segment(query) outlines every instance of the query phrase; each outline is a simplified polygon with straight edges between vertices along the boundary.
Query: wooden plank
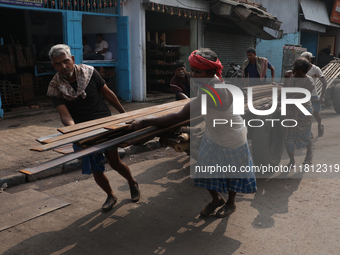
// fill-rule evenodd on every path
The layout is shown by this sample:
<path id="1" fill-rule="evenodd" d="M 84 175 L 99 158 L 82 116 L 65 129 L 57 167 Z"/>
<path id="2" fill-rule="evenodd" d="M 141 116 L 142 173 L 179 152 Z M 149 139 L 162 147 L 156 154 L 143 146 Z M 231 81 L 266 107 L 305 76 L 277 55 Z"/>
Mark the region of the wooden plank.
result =
<path id="1" fill-rule="evenodd" d="M 191 122 L 203 120 L 203 118 L 202 116 L 198 116 L 188 120 L 175 124 L 169 127 L 158 130 L 153 131 L 144 135 L 128 140 L 127 140 L 123 143 L 118 145 L 118 147 L 122 147 L 123 148 L 132 145 L 136 144 L 142 141 L 149 140 L 153 139 L 154 137 L 162 135 L 162 134 L 170 131 L 171 130 L 179 128 L 177 127 L 186 126 L 190 124 L 190 122 Z"/>
<path id="2" fill-rule="evenodd" d="M 65 134 L 64 134 L 61 136 L 60 136 L 45 140 L 41 143 L 45 144 L 55 142 L 64 139 L 89 132 L 98 129 L 103 128 L 107 126 L 113 125 L 119 123 L 124 123 L 129 120 L 145 116 L 147 113 L 148 112 L 145 112 L 141 113 L 137 113 L 136 115 L 132 115 L 129 117 L 123 118 L 113 121 L 94 126 Z M 169 109 L 170 108 L 166 108 L 155 112 L 161 112 Z M 184 103 L 180 105 L 176 107 L 175 106 L 176 110 L 178 107 L 183 107 Z M 135 112 L 137 111 L 132 111 L 129 113 Z M 170 109 L 173 109 L 172 106 Z"/>
<path id="3" fill-rule="evenodd" d="M 202 116 L 200 116 L 169 126 L 165 128 L 155 127 L 149 127 L 124 135 L 120 137 L 97 145 L 63 156 L 56 159 L 51 160 L 39 165 L 33 167 L 20 170 L 20 172 L 30 176 L 36 175 L 44 171 L 79 158 L 86 156 L 95 152 L 101 151 L 107 148 L 121 144 L 129 140 L 146 135 L 151 136 L 149 135 L 154 135 L 164 133 L 184 125 L 186 125 L 190 122 L 196 122 L 202 120 Z"/>
<path id="4" fill-rule="evenodd" d="M 109 130 L 103 129 L 98 129 L 84 134 L 78 135 L 65 139 L 55 142 L 43 145 L 33 148 L 32 148 L 29 150 L 36 151 L 45 151 L 49 150 L 54 149 L 63 145 L 70 143 L 76 142 L 82 140 L 86 138 L 107 132 Z"/>
<path id="5" fill-rule="evenodd" d="M 20 172 L 29 175 L 37 174 L 38 173 L 68 162 L 88 155 L 98 151 L 105 150 L 105 149 L 122 143 L 127 140 L 140 136 L 161 128 L 157 127 L 147 127 L 147 128 L 133 132 L 115 139 L 84 149 L 52 160 L 46 162 L 35 166 L 30 168 L 21 169 Z"/>
<path id="6" fill-rule="evenodd" d="M 92 137 L 77 142 L 77 145 L 82 147 L 96 144 L 109 140 L 116 138 L 125 134 L 127 133 L 125 132 L 116 132 L 115 130 L 111 130 L 111 132 L 106 133 L 102 134 Z"/>
<path id="7" fill-rule="evenodd" d="M 148 107 L 133 111 L 114 115 L 109 117 L 101 118 L 96 120 L 79 123 L 75 125 L 58 128 L 58 131 L 65 134 L 66 133 L 72 132 L 89 127 L 113 121 L 124 118 L 129 117 L 131 118 L 131 116 L 142 113 L 152 113 L 160 111 L 181 105 L 183 105 L 191 101 L 189 100 L 191 99 L 184 99 L 186 100 L 182 100 L 155 106 Z"/>
<path id="8" fill-rule="evenodd" d="M 125 121 L 116 124 L 112 126 L 114 128 L 106 129 L 102 128 L 81 134 L 69 137 L 65 139 L 59 140 L 58 141 L 46 144 L 33 148 L 29 150 L 36 151 L 44 151 L 54 149 L 65 144 L 66 144 L 83 140 L 92 137 L 106 133 L 109 134 L 113 132 L 109 131 L 112 130 L 119 131 L 127 127 L 128 125 Z M 144 117 L 158 117 L 163 116 L 172 112 L 176 111 L 181 108 L 182 108 L 182 106 L 178 106 L 178 107 L 173 108 L 153 114 L 148 115 L 144 115 Z M 126 120 L 130 120 L 132 119 L 128 119 Z"/>
<path id="9" fill-rule="evenodd" d="M 49 135 L 44 137 L 38 138 L 35 140 L 41 143 L 43 143 L 43 141 L 53 138 L 63 135 L 60 133 L 54 133 L 56 134 Z"/>
<path id="10" fill-rule="evenodd" d="M 184 107 L 180 106 L 171 109 L 156 113 L 152 114 L 146 115 L 143 116 L 143 120 L 145 118 L 151 118 L 160 117 L 164 116 L 168 114 L 174 113 L 178 111 Z M 127 122 L 120 122 L 122 123 L 118 123 L 108 126 L 103 127 L 106 129 L 118 131 L 123 129 L 129 126 L 130 125 L 125 123 Z"/>
<path id="11" fill-rule="evenodd" d="M 52 151 L 55 151 L 62 154 L 68 154 L 74 152 L 73 148 L 73 144 L 72 143 L 65 145 L 57 148 Z"/>

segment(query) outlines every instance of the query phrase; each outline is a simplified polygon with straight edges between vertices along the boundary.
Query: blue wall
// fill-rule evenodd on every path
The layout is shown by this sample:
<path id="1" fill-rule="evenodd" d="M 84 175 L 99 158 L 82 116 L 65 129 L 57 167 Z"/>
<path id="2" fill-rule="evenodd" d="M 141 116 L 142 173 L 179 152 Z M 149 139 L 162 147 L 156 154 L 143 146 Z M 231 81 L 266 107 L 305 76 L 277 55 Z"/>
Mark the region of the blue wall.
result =
<path id="1" fill-rule="evenodd" d="M 298 31 L 297 33 L 285 34 L 282 39 L 272 40 L 261 40 L 258 44 L 256 48 L 257 54 L 258 56 L 267 58 L 270 63 L 274 66 L 275 70 L 275 77 L 277 81 L 280 81 L 282 68 L 283 48 L 285 44 L 292 44 L 296 45 L 300 43 L 300 34 Z M 267 75 L 267 77 L 271 77 L 270 70 L 268 70 Z"/>
<path id="2" fill-rule="evenodd" d="M 303 47 L 308 49 L 306 50 L 310 52 L 314 55 L 312 56 L 316 56 L 317 52 L 318 44 L 318 34 L 303 32 L 301 32 L 301 43 L 300 43 L 302 46 Z"/>

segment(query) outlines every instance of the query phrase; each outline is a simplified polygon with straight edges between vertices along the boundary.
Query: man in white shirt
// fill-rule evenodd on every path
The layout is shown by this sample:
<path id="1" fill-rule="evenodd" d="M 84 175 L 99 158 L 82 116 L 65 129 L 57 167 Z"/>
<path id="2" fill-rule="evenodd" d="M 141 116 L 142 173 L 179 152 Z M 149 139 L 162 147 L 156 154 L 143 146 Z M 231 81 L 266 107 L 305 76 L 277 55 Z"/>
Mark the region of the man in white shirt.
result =
<path id="1" fill-rule="evenodd" d="M 327 82 L 323 75 L 323 74 L 320 68 L 311 63 L 313 57 L 312 53 L 308 52 L 305 52 L 301 54 L 301 56 L 306 58 L 311 64 L 310 68 L 307 74 L 308 76 L 312 77 L 314 82 L 314 86 L 316 85 L 317 79 L 318 77 L 322 83 L 322 90 L 320 98 L 319 97 L 317 93 L 316 86 L 312 92 L 312 96 L 311 99 L 314 110 L 313 114 L 318 123 L 318 135 L 319 137 L 323 136 L 324 131 L 324 127 L 321 122 L 322 122 L 322 119 L 320 114 L 321 108 L 321 103 L 322 103 L 326 102 L 324 98 L 327 86 Z"/>
<path id="2" fill-rule="evenodd" d="M 104 60 L 105 55 L 108 50 L 109 46 L 108 42 L 104 40 L 102 34 L 97 34 L 96 36 L 97 42 L 95 45 L 95 51 L 91 53 L 85 54 L 83 55 L 83 59 L 86 60 Z"/>

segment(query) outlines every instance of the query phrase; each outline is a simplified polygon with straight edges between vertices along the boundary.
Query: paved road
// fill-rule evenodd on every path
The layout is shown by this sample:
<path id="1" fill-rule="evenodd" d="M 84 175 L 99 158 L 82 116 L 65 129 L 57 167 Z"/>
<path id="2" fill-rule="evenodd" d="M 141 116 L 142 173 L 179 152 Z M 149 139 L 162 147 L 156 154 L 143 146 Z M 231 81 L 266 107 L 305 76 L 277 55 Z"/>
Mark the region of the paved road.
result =
<path id="1" fill-rule="evenodd" d="M 142 199 L 139 204 L 130 203 L 128 186 L 116 172 L 108 170 L 108 176 L 119 199 L 118 204 L 111 212 L 103 213 L 99 210 L 105 198 L 103 192 L 95 185 L 92 178 L 76 179 L 78 173 L 50 178 L 37 182 L 9 188 L 5 193 L 15 195 L 29 188 L 71 204 L 64 207 L 0 232 L 0 254 L 7 254 L 173 254 L 304 254 L 338 254 L 340 247 L 338 240 L 340 217 L 340 178 L 323 178 L 321 174 L 315 178 L 276 178 L 258 179 L 258 190 L 255 194 L 237 195 L 237 211 L 228 218 L 220 219 L 214 217 L 200 218 L 198 213 L 210 200 L 207 190 L 193 186 L 193 180 L 188 177 L 189 171 L 188 166 L 189 160 L 187 155 L 169 153 L 163 148 L 158 151 L 149 152 L 143 155 L 142 161 L 135 162 L 136 156 L 131 158 L 130 167 L 140 184 Z M 327 109 L 324 113 L 325 137 L 314 139 L 313 148 L 315 154 L 314 163 L 340 164 L 338 155 L 340 142 L 339 116 Z M 14 201 L 4 199 L 4 193 L 0 193 L 1 206 L 5 207 Z M 297 152 L 297 163 L 302 164 L 305 153 L 304 149 Z M 56 178 L 69 180 L 57 185 L 51 185 Z M 281 164 L 289 163 L 285 154 Z M 34 210 L 28 204 L 27 209 L 28 214 Z M 312 131 L 317 134 L 315 124 Z"/>

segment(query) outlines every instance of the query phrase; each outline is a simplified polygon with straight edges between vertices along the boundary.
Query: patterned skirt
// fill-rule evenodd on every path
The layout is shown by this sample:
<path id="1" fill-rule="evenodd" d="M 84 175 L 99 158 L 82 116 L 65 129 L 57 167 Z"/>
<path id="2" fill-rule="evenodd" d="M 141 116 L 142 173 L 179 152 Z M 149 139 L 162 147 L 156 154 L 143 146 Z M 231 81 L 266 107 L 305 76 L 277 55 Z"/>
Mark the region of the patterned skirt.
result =
<path id="1" fill-rule="evenodd" d="M 309 144 L 311 143 L 311 130 L 313 115 L 307 116 L 302 113 L 299 113 L 296 120 L 298 123 L 296 127 L 291 128 L 287 128 L 288 130 L 286 134 L 285 141 L 285 145 L 288 152 L 294 152 L 295 148 L 299 149 L 305 147 Z M 311 106 L 306 109 L 311 113 L 313 113 L 313 109 L 312 106 Z"/>
<path id="2" fill-rule="evenodd" d="M 243 167 L 247 166 L 252 167 L 253 164 L 249 148 L 247 143 L 240 147 L 235 149 L 221 146 L 213 142 L 204 135 L 200 145 L 198 158 L 197 163 L 198 166 L 212 166 L 217 164 L 221 166 L 232 166 L 238 171 Z M 194 180 L 195 186 L 203 187 L 209 190 L 214 190 L 214 191 L 227 193 L 229 191 L 240 193 L 252 193 L 256 192 L 257 188 L 255 174 L 253 171 L 248 173 L 242 174 L 242 178 L 197 178 Z"/>

